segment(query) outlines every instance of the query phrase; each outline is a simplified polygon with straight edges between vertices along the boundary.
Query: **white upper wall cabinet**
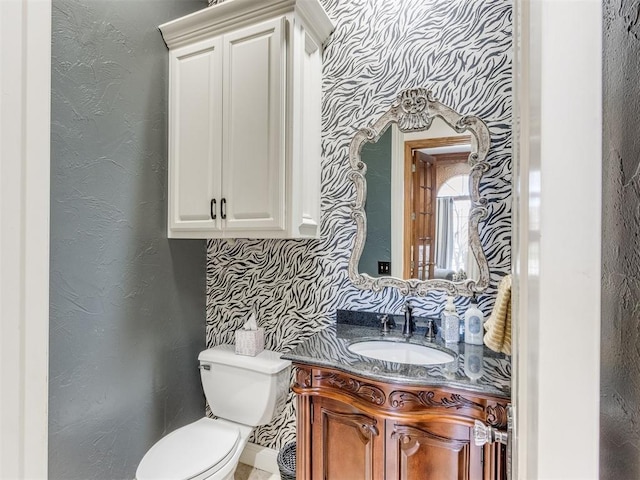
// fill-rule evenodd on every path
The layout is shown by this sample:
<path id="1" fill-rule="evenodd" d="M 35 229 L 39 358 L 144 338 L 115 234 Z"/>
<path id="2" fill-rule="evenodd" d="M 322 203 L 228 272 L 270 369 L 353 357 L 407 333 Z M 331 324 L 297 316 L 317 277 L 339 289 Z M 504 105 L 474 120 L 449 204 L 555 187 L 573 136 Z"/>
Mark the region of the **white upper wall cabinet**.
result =
<path id="1" fill-rule="evenodd" d="M 228 0 L 159 26 L 170 52 L 169 109 L 169 185 L 168 236 L 174 238 L 298 238 L 319 236 L 320 223 L 321 47 L 334 27 L 317 0 Z"/>

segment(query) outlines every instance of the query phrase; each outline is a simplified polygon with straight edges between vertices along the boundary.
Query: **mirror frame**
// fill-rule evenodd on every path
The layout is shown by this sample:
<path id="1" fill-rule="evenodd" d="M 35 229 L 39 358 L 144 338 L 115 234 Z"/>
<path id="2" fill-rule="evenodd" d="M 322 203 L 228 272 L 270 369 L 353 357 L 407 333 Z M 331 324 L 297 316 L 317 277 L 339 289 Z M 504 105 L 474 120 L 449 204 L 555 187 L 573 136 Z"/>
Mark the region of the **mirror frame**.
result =
<path id="1" fill-rule="evenodd" d="M 480 118 L 468 115 L 464 116 L 436 100 L 431 91 L 425 88 L 414 88 L 401 91 L 388 111 L 370 126 L 357 131 L 350 145 L 349 152 L 349 159 L 351 170 L 348 177 L 354 182 L 356 193 L 355 201 L 351 203 L 352 210 L 351 215 L 356 224 L 356 236 L 348 268 L 349 277 L 353 284 L 360 289 L 378 291 L 385 287 L 399 288 L 402 294 L 426 295 L 429 291 L 436 290 L 444 291 L 450 295 L 470 296 L 485 290 L 489 284 L 489 265 L 480 240 L 479 222 L 487 217 L 488 211 L 486 207 L 488 200 L 480 195 L 480 182 L 483 175 L 489 168 L 486 158 L 490 147 L 490 137 L 488 127 Z M 458 133 L 469 132 L 475 139 L 468 161 L 471 167 L 469 176 L 471 207 L 469 218 L 469 245 L 478 264 L 480 273 L 480 279 L 466 279 L 460 282 L 438 279 L 419 280 L 414 278 L 406 280 L 391 276 L 373 277 L 366 273 L 359 273 L 358 266 L 366 240 L 367 228 L 365 208 L 367 192 L 366 177 L 367 166 L 361 159 L 360 155 L 363 145 L 367 142 L 375 143 L 386 130 L 395 122 L 401 132 L 414 132 L 428 129 L 435 117 L 440 117 L 445 123 Z"/>

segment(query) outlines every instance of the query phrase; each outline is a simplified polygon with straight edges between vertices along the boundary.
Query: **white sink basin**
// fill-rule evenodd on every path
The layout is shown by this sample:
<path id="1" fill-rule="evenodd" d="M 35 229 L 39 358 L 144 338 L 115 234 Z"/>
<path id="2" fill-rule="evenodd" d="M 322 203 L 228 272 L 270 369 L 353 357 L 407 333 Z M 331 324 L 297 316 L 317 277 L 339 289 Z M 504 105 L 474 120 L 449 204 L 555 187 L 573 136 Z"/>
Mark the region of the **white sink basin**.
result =
<path id="1" fill-rule="evenodd" d="M 423 365 L 428 365 L 448 363 L 454 360 L 454 356 L 441 350 L 424 345 L 376 340 L 353 343 L 347 347 L 353 353 L 363 356 L 385 361 L 408 364 Z"/>

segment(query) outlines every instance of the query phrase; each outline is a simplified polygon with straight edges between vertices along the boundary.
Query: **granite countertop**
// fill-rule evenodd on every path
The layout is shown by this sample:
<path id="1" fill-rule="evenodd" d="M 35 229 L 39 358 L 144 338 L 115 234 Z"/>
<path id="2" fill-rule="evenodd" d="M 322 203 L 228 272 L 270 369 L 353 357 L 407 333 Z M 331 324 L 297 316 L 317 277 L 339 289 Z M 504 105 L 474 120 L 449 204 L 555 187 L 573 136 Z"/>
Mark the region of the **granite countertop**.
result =
<path id="1" fill-rule="evenodd" d="M 341 322 L 338 314 L 338 322 L 318 332 L 281 357 L 290 361 L 321 367 L 327 367 L 379 381 L 387 381 L 409 385 L 445 386 L 507 398 L 511 396 L 511 363 L 509 357 L 492 351 L 485 346 L 462 344 L 445 344 L 439 332 L 434 342 L 425 341 L 423 334 L 424 329 L 419 327 L 415 335 L 408 340 L 402 336 L 400 323 L 389 335 L 382 336 L 379 328 L 358 324 L 368 322 L 354 322 L 352 317 L 347 324 Z M 390 341 L 426 345 L 447 351 L 456 357 L 452 362 L 435 365 L 414 365 L 378 360 L 352 353 L 347 347 L 354 342 L 383 339 Z"/>

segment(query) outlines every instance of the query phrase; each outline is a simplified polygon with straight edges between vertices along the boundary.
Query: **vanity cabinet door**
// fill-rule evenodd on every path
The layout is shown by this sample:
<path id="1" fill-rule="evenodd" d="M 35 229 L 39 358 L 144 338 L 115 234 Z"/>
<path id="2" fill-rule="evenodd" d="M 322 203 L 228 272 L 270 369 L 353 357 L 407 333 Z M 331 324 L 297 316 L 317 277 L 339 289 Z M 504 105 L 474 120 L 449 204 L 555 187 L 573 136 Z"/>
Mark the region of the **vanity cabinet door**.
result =
<path id="1" fill-rule="evenodd" d="M 483 468 L 483 449 L 474 445 L 471 428 L 464 424 L 440 421 L 424 421 L 406 424 L 388 419 L 386 431 L 387 452 L 386 479 L 411 480 L 480 480 L 485 478 Z"/>
<path id="2" fill-rule="evenodd" d="M 314 397 L 313 402 L 312 437 L 312 480 L 342 480 L 347 479 L 380 480 L 384 479 L 384 421 L 363 413 L 359 410 L 342 402 L 320 397 Z"/>

